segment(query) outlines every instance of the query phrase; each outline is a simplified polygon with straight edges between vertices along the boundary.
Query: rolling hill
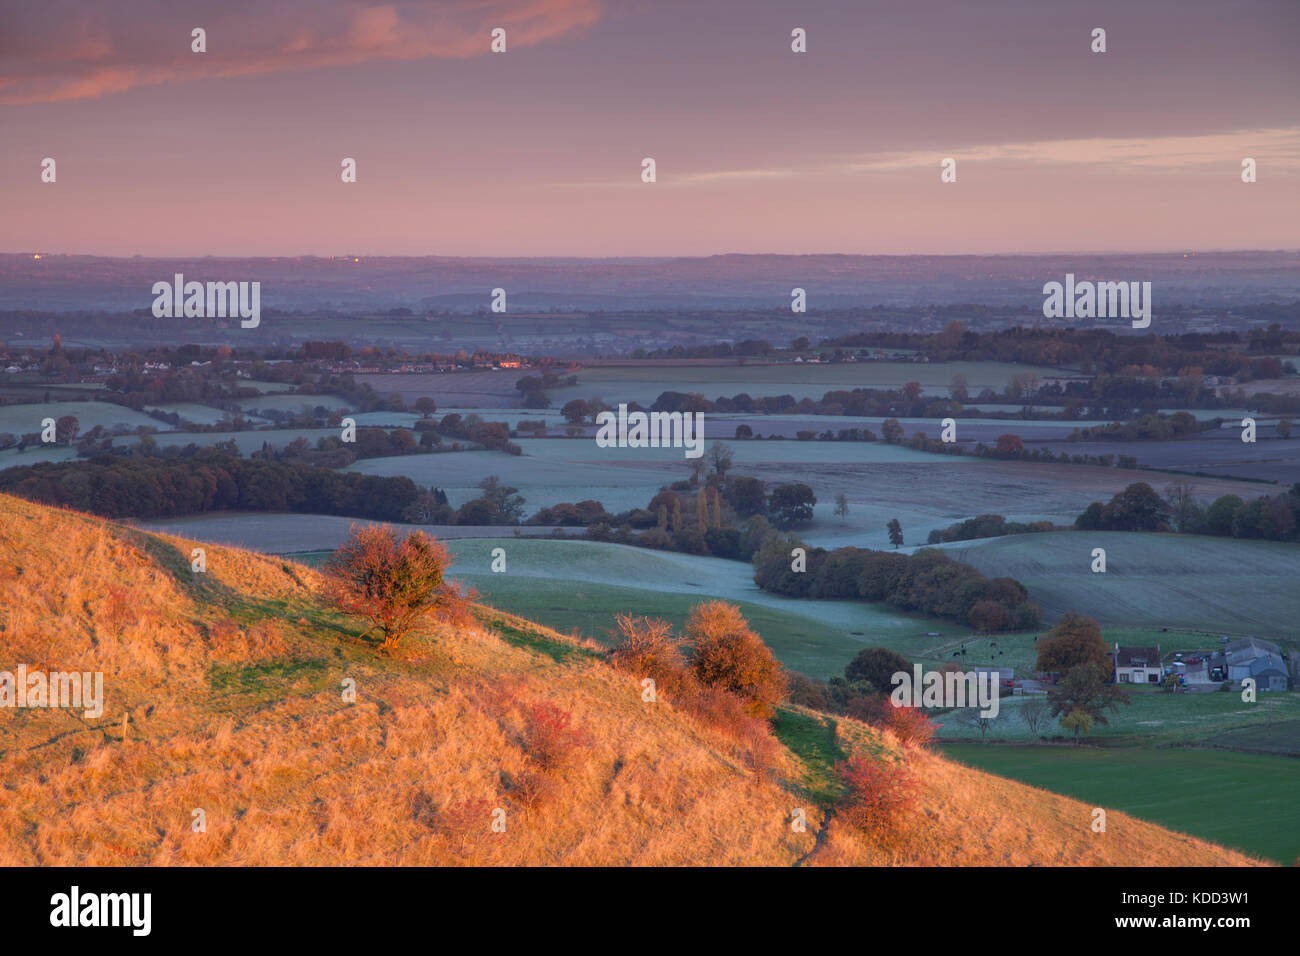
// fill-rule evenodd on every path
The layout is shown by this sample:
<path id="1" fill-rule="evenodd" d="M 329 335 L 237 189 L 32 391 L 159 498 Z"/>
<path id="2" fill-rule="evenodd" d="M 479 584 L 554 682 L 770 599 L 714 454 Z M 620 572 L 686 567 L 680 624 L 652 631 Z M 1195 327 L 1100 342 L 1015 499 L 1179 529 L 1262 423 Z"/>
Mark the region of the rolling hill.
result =
<path id="1" fill-rule="evenodd" d="M 901 746 L 890 734 L 792 707 L 782 710 L 769 746 L 730 735 L 668 703 L 644 704 L 637 680 L 610 667 L 593 645 L 480 605 L 466 622 L 433 625 L 392 657 L 381 657 L 358 638 L 359 625 L 335 614 L 318 599 L 318 574 L 306 566 L 216 545 L 202 545 L 0 496 L 0 670 L 101 671 L 107 700 L 98 721 L 69 709 L 13 709 L 0 715 L 0 756 L 6 768 L 0 805 L 0 863 L 49 865 L 632 864 L 1244 865 L 1259 860 L 1111 811 L 1105 833 L 1091 832 L 1092 806 Z M 885 847 L 866 839 L 833 815 L 832 763 L 849 752 L 908 768 L 921 784 L 918 816 Z M 549 780 L 550 793 L 525 785 L 535 774 L 537 713 L 548 706 L 566 713 L 585 740 L 576 764 Z M 205 547 L 207 571 L 189 570 L 193 547 Z M 796 807 L 807 812 L 807 832 L 795 832 L 789 821 Z M 491 832 L 489 814 L 504 809 L 505 832 Z M 355 702 L 340 692 L 347 679 L 355 682 Z"/>
<path id="2" fill-rule="evenodd" d="M 1300 610 L 1300 546 L 1284 542 L 1136 532 L 1053 532 L 968 541 L 943 546 L 953 558 L 971 564 L 989 577 L 1008 575 L 1022 582 L 1051 619 L 1069 609 L 1087 614 L 1107 626 L 1187 628 L 1277 638 L 1293 633 Z M 1097 547 L 1106 549 L 1107 572 L 1091 573 L 1091 551 Z"/>

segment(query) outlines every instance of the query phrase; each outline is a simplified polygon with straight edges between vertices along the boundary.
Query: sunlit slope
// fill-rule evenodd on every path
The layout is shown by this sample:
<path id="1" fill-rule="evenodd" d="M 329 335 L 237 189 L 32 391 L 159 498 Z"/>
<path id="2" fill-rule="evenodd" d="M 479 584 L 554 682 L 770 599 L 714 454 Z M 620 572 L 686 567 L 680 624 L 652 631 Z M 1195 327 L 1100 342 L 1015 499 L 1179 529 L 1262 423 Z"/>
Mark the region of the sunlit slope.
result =
<path id="1" fill-rule="evenodd" d="M 517 618 L 480 608 L 476 624 L 431 627 L 394 658 L 383 658 L 358 639 L 359 625 L 336 616 L 320 603 L 312 569 L 255 554 L 207 544 L 205 574 L 190 571 L 190 543 L 0 496 L 0 670 L 103 671 L 106 703 L 98 721 L 66 709 L 0 710 L 0 861 L 9 864 L 797 864 L 1237 864 L 1254 862 L 1239 854 L 1112 812 L 1104 835 L 1091 832 L 1092 807 L 913 751 L 860 724 L 840 720 L 833 742 L 828 721 L 793 708 L 784 715 L 812 733 L 784 735 L 774 758 L 758 764 L 750 746 L 664 703 L 645 704 L 636 678 L 613 670 L 588 645 Z M 828 766 L 848 752 L 873 753 L 919 775 L 923 799 L 914 822 L 887 849 L 856 835 L 824 812 L 835 793 Z M 529 716 L 539 703 L 567 710 L 586 742 L 540 801 L 523 784 L 535 773 Z M 806 833 L 790 828 L 794 808 L 807 812 Z M 491 811 L 504 810 L 505 832 L 491 832 Z M 343 700 L 344 680 L 356 681 L 356 702 Z"/>

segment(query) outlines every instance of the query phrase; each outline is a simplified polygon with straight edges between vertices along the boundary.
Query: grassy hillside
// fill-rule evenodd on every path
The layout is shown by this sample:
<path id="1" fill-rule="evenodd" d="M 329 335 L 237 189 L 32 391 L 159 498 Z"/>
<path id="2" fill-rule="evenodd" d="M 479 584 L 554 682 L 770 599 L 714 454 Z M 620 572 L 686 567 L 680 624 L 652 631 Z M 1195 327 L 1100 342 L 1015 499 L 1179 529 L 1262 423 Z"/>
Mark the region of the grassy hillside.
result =
<path id="1" fill-rule="evenodd" d="M 1300 615 L 1300 546 L 1282 542 L 1241 540 L 1199 536 L 1125 532 L 1064 532 L 1003 537 L 948 545 L 952 557 L 971 564 L 990 577 L 1008 575 L 1022 582 L 1051 618 L 1071 609 L 1093 617 L 1102 623 L 1134 627 L 1174 627 L 1277 638 L 1293 632 Z M 1091 551 L 1098 546 L 1107 550 L 1107 572 L 1090 572 Z"/>
<path id="2" fill-rule="evenodd" d="M 891 735 L 791 708 L 782 713 L 772 754 L 663 703 L 645 704 L 637 680 L 610 668 L 590 645 L 515 617 L 480 607 L 470 622 L 432 626 L 393 657 L 381 657 L 359 639 L 360 625 L 331 613 L 317 598 L 317 574 L 306 566 L 218 546 L 207 546 L 207 573 L 189 571 L 190 543 L 0 496 L 0 669 L 87 670 L 104 673 L 106 705 L 99 721 L 68 710 L 9 710 L 0 718 L 0 756 L 6 769 L 0 803 L 0 864 L 796 864 L 1247 864 L 1250 857 L 1114 812 L 1104 835 L 1091 832 L 1091 805 L 960 766 L 933 754 L 902 748 Z M 885 849 L 826 816 L 837 786 L 829 767 L 848 752 L 909 767 L 922 782 L 919 815 Z M 528 786 L 538 755 L 533 707 L 549 703 L 568 711 L 587 743 L 544 801 Z M 809 831 L 794 833 L 788 821 L 793 808 L 806 809 Z M 490 832 L 489 813 L 506 810 L 506 832 Z M 356 681 L 356 701 L 345 703 L 339 690 L 346 677 Z M 206 815 L 206 831 L 192 829 L 196 808 Z"/>

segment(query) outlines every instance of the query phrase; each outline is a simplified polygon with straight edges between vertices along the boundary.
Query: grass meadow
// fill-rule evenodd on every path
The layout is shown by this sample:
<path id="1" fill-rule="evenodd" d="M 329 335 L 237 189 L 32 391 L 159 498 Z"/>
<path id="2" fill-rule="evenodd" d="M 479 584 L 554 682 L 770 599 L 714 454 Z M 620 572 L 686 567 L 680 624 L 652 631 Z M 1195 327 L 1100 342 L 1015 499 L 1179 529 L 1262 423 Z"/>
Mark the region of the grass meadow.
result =
<path id="1" fill-rule="evenodd" d="M 1025 746 L 946 744 L 938 749 L 948 758 L 988 772 L 1060 793 L 1112 812 L 1118 810 L 1286 865 L 1295 861 L 1300 853 L 1300 777 L 1292 758 L 1196 749 L 1122 749 L 1062 746 Z M 1094 836 L 1100 841 L 1109 838 L 1109 833 Z"/>

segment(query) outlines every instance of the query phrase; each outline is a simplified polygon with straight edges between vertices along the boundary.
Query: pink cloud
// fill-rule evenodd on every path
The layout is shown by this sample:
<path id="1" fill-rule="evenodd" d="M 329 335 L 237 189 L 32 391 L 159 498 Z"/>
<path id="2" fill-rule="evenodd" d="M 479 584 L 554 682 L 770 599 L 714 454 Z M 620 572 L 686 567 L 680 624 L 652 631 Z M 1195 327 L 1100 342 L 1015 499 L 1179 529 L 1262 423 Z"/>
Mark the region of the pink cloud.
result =
<path id="1" fill-rule="evenodd" d="M 525 47 L 593 26 L 604 13 L 605 0 L 459 0 L 447 3 L 411 0 L 363 5 L 345 0 L 301 0 L 269 7 L 235 2 L 213 4 L 207 9 L 175 9 L 142 0 L 123 0 L 94 10 L 69 0 L 49 0 L 6 13 L 0 27 L 0 59 L 7 61 L 0 82 L 0 105 L 17 105 L 101 97 L 146 85 L 359 64 L 370 60 L 468 57 L 488 53 L 491 29 L 505 27 L 510 48 Z M 207 30 L 207 53 L 191 53 L 191 30 L 197 26 Z"/>

